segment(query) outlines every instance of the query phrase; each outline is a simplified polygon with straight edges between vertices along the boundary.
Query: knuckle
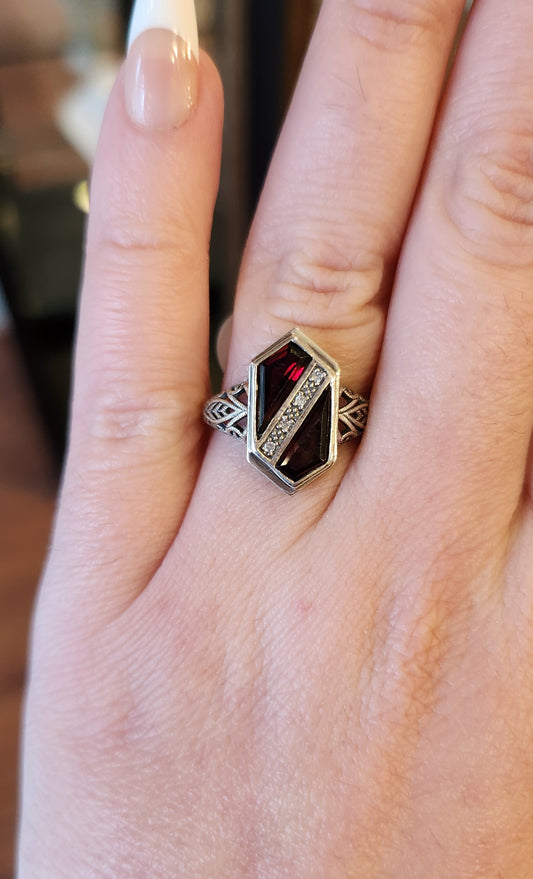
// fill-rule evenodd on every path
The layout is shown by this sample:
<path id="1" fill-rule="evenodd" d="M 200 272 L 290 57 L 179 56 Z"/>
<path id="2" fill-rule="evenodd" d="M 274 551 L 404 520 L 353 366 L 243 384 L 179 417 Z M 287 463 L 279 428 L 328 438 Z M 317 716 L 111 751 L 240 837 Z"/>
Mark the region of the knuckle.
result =
<path id="1" fill-rule="evenodd" d="M 89 235 L 86 250 L 87 261 L 99 266 L 101 275 L 110 270 L 124 270 L 127 275 L 135 275 L 139 268 L 147 268 L 165 265 L 176 268 L 180 266 L 195 267 L 202 263 L 202 252 L 207 261 L 207 248 L 200 248 L 199 239 L 190 225 L 178 226 L 174 224 L 171 228 L 152 229 L 149 223 L 127 221 L 123 223 L 118 223 L 114 229 L 105 230 L 97 237 Z"/>
<path id="2" fill-rule="evenodd" d="M 178 436 L 197 415 L 196 409 L 190 402 L 192 393 L 199 399 L 198 389 L 170 388 L 159 388 L 145 391 L 135 388 L 129 389 L 123 380 L 109 381 L 109 376 L 93 395 L 89 403 L 86 399 L 75 414 L 83 418 L 85 425 L 85 434 L 91 439 L 122 445 L 134 441 L 142 442 L 147 439 L 152 441 L 156 436 L 160 442 L 175 443 Z"/>
<path id="3" fill-rule="evenodd" d="M 444 197 L 446 214 L 468 252 L 487 263 L 508 268 L 523 268 L 533 265 L 533 131 L 500 128 L 500 130 L 484 131 L 477 134 L 460 151 L 451 169 L 450 185 L 446 187 Z"/>
<path id="4" fill-rule="evenodd" d="M 334 245 L 314 240 L 301 243 L 287 251 L 278 262 L 274 282 L 268 292 L 267 308 L 270 316 L 292 324 L 325 329 L 351 329 L 374 321 L 379 297 L 382 291 L 385 275 L 385 261 L 382 256 L 372 253 L 360 253 L 355 262 L 348 260 Z"/>
<path id="5" fill-rule="evenodd" d="M 442 42 L 443 36 L 447 35 L 447 30 L 444 26 L 456 18 L 456 4 L 437 0 L 380 0 L 370 3 L 361 1 L 356 3 L 346 3 L 349 28 L 361 39 L 381 51 L 400 51 L 418 44 L 425 44 L 428 40 Z"/>
<path id="6" fill-rule="evenodd" d="M 152 724 L 154 709 L 148 710 L 144 693 L 143 680 L 139 683 L 135 678 L 131 662 L 113 650 L 113 662 L 94 660 L 94 649 L 87 643 L 80 649 L 68 651 L 72 667 L 68 674 L 62 673 L 62 692 L 43 692 L 37 695 L 39 701 L 38 712 L 46 718 L 45 723 L 52 732 L 55 740 L 68 750 L 74 759 L 82 759 L 88 770 L 98 768 L 105 754 L 106 762 L 112 754 L 117 761 L 121 754 L 125 760 L 134 761 L 142 751 L 138 743 L 146 743 L 149 748 L 155 734 Z M 80 698 L 80 693 L 85 693 L 85 698 Z M 72 705 L 76 706 L 76 711 L 72 712 Z"/>

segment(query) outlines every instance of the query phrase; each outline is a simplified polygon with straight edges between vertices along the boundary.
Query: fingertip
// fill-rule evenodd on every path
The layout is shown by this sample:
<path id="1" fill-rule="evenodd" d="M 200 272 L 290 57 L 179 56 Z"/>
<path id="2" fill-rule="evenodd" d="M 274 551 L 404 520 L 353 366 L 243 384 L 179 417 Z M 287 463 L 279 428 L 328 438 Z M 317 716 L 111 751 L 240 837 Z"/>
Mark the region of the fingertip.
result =
<path id="1" fill-rule="evenodd" d="M 129 221 L 137 220 L 137 226 L 141 224 L 147 237 L 152 241 L 160 228 L 168 229 L 178 222 L 181 229 L 189 220 L 192 227 L 197 228 L 196 217 L 212 211 L 218 189 L 221 153 L 224 105 L 221 79 L 214 63 L 205 52 L 200 52 L 197 98 L 181 125 L 164 128 L 141 126 L 128 113 L 128 78 L 131 74 L 126 60 L 111 92 L 102 127 L 91 180 L 91 206 L 89 228 L 89 245 L 109 228 L 122 237 Z"/>
<path id="2" fill-rule="evenodd" d="M 189 45 L 180 37 L 165 29 L 151 29 L 142 33 L 131 46 L 124 67 L 124 84 L 126 109 L 133 123 L 144 130 L 163 131 L 179 127 L 188 121 L 194 111 L 198 98 L 198 62 Z"/>

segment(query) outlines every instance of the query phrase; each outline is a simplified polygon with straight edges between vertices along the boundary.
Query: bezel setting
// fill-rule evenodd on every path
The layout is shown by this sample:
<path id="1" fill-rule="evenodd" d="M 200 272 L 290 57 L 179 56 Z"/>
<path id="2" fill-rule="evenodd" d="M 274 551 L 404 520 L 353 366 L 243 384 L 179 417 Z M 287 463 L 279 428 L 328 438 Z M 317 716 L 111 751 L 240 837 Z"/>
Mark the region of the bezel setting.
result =
<path id="1" fill-rule="evenodd" d="M 340 384 L 340 372 L 338 364 L 296 327 L 252 360 L 249 372 L 247 455 L 248 461 L 260 470 L 277 485 L 290 494 L 304 487 L 331 467 L 337 459 L 337 443 Z"/>

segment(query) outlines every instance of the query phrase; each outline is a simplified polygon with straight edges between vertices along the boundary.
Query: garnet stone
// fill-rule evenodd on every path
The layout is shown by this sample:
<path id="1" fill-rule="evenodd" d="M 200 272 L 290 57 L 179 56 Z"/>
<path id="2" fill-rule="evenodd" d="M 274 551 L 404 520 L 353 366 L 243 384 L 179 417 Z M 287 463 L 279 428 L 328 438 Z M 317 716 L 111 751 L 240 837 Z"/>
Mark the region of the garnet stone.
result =
<path id="1" fill-rule="evenodd" d="M 288 397 L 313 358 L 294 342 L 290 342 L 259 365 L 257 371 L 257 383 L 258 389 L 256 406 L 257 410 L 257 437 L 261 437 L 274 416 Z"/>
<path id="2" fill-rule="evenodd" d="M 301 427 L 287 447 L 278 465 L 279 470 L 294 482 L 298 481 L 326 463 L 329 457 L 331 417 L 331 390 L 329 386 L 322 394 Z"/>
<path id="3" fill-rule="evenodd" d="M 337 364 L 315 345 L 300 331 L 295 329 L 254 359 L 250 365 L 248 424 L 248 460 L 263 471 L 271 479 L 287 491 L 292 493 L 320 474 L 335 461 L 338 424 L 339 372 Z"/>

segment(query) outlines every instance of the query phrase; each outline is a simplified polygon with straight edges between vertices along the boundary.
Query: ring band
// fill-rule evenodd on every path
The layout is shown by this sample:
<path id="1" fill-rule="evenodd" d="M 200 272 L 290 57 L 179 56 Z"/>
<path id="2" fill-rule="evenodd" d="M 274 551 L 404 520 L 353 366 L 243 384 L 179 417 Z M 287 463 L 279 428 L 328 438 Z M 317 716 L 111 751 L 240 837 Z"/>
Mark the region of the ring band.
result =
<path id="1" fill-rule="evenodd" d="M 247 459 L 282 489 L 291 494 L 308 484 L 336 462 L 338 445 L 362 436 L 366 425 L 369 403 L 361 396 L 340 385 L 340 371 L 336 362 L 317 346 L 300 329 L 293 329 L 251 361 L 249 379 L 211 398 L 204 407 L 204 419 L 209 426 L 247 442 Z"/>

